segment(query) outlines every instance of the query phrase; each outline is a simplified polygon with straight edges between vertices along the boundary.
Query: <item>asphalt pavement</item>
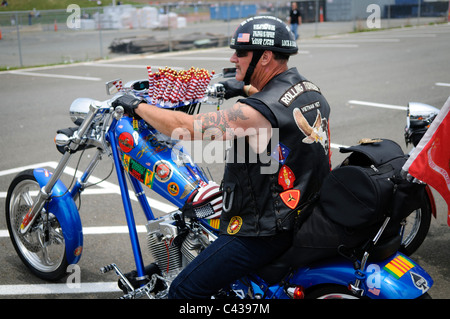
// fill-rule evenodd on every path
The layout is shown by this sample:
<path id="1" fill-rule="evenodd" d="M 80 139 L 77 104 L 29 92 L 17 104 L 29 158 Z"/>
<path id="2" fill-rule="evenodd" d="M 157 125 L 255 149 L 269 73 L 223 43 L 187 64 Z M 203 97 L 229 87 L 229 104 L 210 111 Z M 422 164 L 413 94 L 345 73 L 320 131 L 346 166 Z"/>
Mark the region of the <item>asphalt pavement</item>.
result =
<path id="1" fill-rule="evenodd" d="M 393 139 L 406 150 L 403 135 L 406 118 L 405 107 L 410 100 L 441 107 L 450 95 L 450 66 L 448 56 L 450 45 L 450 25 L 444 24 L 353 34 L 345 33 L 326 37 L 301 39 L 299 43 L 300 53 L 291 59 L 290 65 L 297 67 L 304 76 L 319 86 L 332 108 L 331 119 L 332 165 L 336 165 L 345 158 L 338 150 L 339 145 L 354 145 L 363 137 L 378 137 Z M 70 103 L 77 97 L 89 97 L 100 100 L 107 99 L 104 86 L 106 81 L 118 78 L 128 81 L 147 77 L 146 66 L 201 67 L 218 72 L 224 67 L 231 66 L 229 61 L 232 51 L 227 48 L 215 48 L 204 50 L 116 57 L 112 59 L 75 64 L 0 72 L 1 111 L 0 124 L 0 212 L 4 212 L 5 198 L 10 183 L 19 170 L 32 166 L 43 166 L 52 169 L 61 158 L 53 143 L 56 129 L 72 126 L 68 113 Z M 128 234 L 122 230 L 126 224 L 115 178 L 111 177 L 108 181 L 82 197 L 81 217 L 85 233 L 83 254 L 80 262 L 81 288 L 69 289 L 64 280 L 53 286 L 31 275 L 15 253 L 7 233 L 5 219 L 0 217 L 0 298 L 16 299 L 37 298 L 71 299 L 76 298 L 120 298 L 120 291 L 114 287 L 116 279 L 114 273 L 100 274 L 99 268 L 114 262 L 125 272 L 134 269 Z M 447 205 L 436 191 L 437 218 L 432 220 L 431 229 L 424 243 L 412 258 L 430 273 L 435 282 L 429 293 L 434 298 L 447 299 L 450 291 L 450 253 L 448 249 L 450 229 L 447 223 Z M 220 182 L 223 171 L 223 163 L 200 163 L 209 168 L 214 180 Z M 158 201 L 155 211 L 159 216 L 171 209 L 164 200 L 149 190 L 148 195 Z M 111 161 L 104 159 L 94 173 L 94 177 L 102 179 L 111 170 Z M 145 231 L 139 233 L 144 259 L 150 263 L 151 258 L 146 249 Z M 145 224 L 145 220 L 136 205 L 136 223 L 141 226 Z M 215 106 L 203 105 L 202 111 L 214 110 Z M 89 160 L 92 153 L 87 152 L 81 166 Z M 222 107 L 230 107 L 232 101 L 226 101 Z M 73 161 L 68 165 L 74 169 L 77 163 Z M 70 175 L 63 178 L 70 183 Z"/>

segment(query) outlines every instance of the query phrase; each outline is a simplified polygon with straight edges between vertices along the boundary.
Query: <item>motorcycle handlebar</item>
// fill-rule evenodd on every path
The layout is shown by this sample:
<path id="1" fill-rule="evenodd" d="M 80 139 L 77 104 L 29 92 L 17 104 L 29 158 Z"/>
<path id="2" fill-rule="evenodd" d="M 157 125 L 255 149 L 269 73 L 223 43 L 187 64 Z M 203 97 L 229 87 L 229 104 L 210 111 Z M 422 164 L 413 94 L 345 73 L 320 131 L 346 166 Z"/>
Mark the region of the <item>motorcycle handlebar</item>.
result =
<path id="1" fill-rule="evenodd" d="M 206 94 L 209 97 L 221 99 L 224 98 L 225 94 L 225 89 L 224 85 L 220 83 L 215 83 L 217 84 L 210 85 L 207 87 Z"/>

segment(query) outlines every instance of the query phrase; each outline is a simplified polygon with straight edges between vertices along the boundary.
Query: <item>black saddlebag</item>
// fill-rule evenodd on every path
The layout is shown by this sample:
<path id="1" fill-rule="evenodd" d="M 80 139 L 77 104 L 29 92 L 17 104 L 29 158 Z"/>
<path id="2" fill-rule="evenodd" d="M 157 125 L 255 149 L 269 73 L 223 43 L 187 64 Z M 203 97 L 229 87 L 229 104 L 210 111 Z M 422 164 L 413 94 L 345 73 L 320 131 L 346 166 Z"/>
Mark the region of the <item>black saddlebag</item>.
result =
<path id="1" fill-rule="evenodd" d="M 352 229 L 363 229 L 380 223 L 389 215 L 397 224 L 414 210 L 420 207 L 424 185 L 409 182 L 401 177 L 401 169 L 407 159 L 399 145 L 393 141 L 385 139 L 369 140 L 365 143 L 339 150 L 343 153 L 351 153 L 340 166 L 332 170 L 321 187 L 319 202 L 326 216 L 336 223 Z"/>
<path id="2" fill-rule="evenodd" d="M 386 258 L 398 250 L 401 242 L 399 234 L 401 221 L 405 218 L 414 210 L 419 208 L 424 190 L 424 185 L 408 182 L 400 177 L 400 171 L 407 158 L 398 144 L 389 140 L 371 140 L 371 142 L 347 148 L 341 149 L 342 153 L 351 153 L 340 166 L 332 170 L 324 181 L 317 200 L 313 202 L 301 211 L 296 229 L 294 233 L 293 244 L 281 257 L 259 271 L 258 274 L 268 282 L 275 283 L 294 269 L 338 255 L 338 247 L 344 246 L 348 249 L 357 251 L 374 238 L 387 216 L 391 219 L 380 240 L 371 259 Z"/>

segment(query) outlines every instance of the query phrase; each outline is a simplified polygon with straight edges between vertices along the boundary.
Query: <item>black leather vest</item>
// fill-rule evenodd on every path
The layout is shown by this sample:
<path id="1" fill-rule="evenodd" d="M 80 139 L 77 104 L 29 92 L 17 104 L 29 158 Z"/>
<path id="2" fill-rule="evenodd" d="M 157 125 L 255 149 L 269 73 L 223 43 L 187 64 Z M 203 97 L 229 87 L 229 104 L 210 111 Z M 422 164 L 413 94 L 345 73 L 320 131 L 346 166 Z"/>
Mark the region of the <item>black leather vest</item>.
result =
<path id="1" fill-rule="evenodd" d="M 221 216 L 220 229 L 221 233 L 240 236 L 272 236 L 279 232 L 292 229 L 296 209 L 318 191 L 324 179 L 330 170 L 329 130 L 328 121 L 330 110 L 328 103 L 321 93 L 319 88 L 300 75 L 295 67 L 276 76 L 259 92 L 240 102 L 250 105 L 257 100 L 265 105 L 272 113 L 277 123 L 273 128 L 272 138 L 264 153 L 255 154 L 245 138 L 234 140 L 234 146 L 228 150 L 223 182 L 224 210 Z"/>

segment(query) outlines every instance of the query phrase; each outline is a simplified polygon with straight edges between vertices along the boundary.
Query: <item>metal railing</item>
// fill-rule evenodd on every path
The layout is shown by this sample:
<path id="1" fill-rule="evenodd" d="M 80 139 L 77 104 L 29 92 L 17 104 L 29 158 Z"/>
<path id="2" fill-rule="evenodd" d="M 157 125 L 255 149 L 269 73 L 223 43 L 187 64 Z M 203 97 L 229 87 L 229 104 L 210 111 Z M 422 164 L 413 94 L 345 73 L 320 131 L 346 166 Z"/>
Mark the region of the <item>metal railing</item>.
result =
<path id="1" fill-rule="evenodd" d="M 186 4 L 151 6 L 110 6 L 89 8 L 69 7 L 65 10 L 19 11 L 0 12 L 0 69 L 24 67 L 105 59 L 129 53 L 152 52 L 156 50 L 176 50 L 212 46 L 227 46 L 227 40 L 240 22 L 249 15 L 260 14 L 270 14 L 287 21 L 289 9 L 284 1 L 274 2 L 207 3 L 202 5 Z M 369 27 L 366 21 L 371 13 L 367 12 L 341 21 L 327 21 L 327 1 L 321 0 L 299 1 L 301 8 L 308 8 L 304 13 L 304 23 L 300 28 L 301 37 L 304 38 L 356 31 Z M 387 7 L 381 8 L 380 28 L 448 21 L 448 5 L 439 7 L 440 12 L 431 12 L 432 9 L 422 7 L 419 13 L 411 9 L 412 15 L 397 19 L 393 18 L 392 8 L 388 11 Z M 353 4 L 356 0 L 339 0 Z M 122 51 L 118 50 L 119 43 L 125 47 Z"/>

